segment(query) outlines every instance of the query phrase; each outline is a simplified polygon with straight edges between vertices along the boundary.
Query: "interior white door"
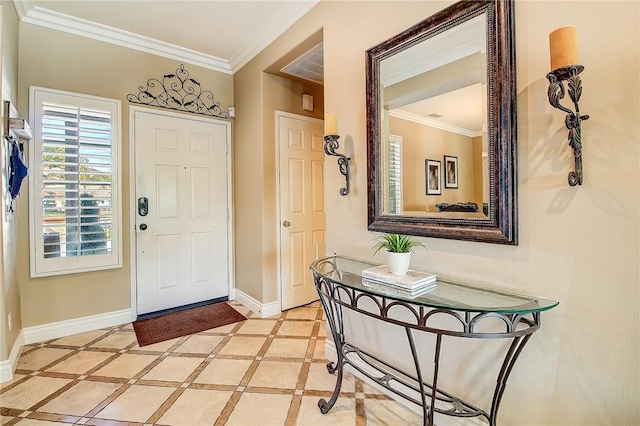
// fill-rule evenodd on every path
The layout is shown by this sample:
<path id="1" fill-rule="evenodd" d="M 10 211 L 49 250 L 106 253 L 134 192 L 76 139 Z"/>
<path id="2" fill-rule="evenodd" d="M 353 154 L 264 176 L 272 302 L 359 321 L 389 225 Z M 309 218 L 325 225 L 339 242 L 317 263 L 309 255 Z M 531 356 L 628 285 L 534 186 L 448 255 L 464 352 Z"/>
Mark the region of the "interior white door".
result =
<path id="1" fill-rule="evenodd" d="M 280 226 L 280 239 L 281 305 L 283 310 L 306 304 L 318 298 L 309 268 L 312 261 L 325 255 L 326 248 L 325 235 L 324 178 L 323 124 L 322 120 L 282 113 L 277 114 L 277 128 L 279 152 Z"/>
<path id="2" fill-rule="evenodd" d="M 150 112 L 136 111 L 134 115 L 134 134 L 136 181 L 136 237 L 137 311 L 142 314 L 228 296 L 230 275 L 229 246 L 229 171 L 228 152 L 230 131 L 229 123 L 210 119 L 190 119 Z"/>

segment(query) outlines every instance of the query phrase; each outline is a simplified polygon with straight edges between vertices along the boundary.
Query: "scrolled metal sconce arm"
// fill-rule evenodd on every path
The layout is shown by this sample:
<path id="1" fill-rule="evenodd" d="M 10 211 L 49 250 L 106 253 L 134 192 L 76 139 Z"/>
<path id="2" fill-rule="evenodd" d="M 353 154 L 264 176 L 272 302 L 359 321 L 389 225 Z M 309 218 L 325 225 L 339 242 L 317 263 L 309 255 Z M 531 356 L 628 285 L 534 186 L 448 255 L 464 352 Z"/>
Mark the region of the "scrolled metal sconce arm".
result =
<path id="1" fill-rule="evenodd" d="M 569 145 L 573 150 L 575 162 L 575 170 L 570 172 L 568 177 L 568 181 L 571 186 L 581 185 L 583 180 L 582 161 L 581 122 L 590 118 L 588 115 L 580 115 L 579 107 L 578 103 L 582 93 L 582 84 L 579 75 L 585 68 L 581 65 L 569 65 L 550 72 L 546 76 L 549 81 L 548 96 L 550 104 L 554 107 L 567 113 L 565 120 L 566 127 L 569 131 L 568 138 Z M 559 103 L 565 96 L 564 80 L 567 80 L 567 89 L 569 96 L 573 103 L 575 112 Z"/>
<path id="2" fill-rule="evenodd" d="M 348 195 L 350 186 L 349 183 L 349 172 L 348 163 L 350 158 L 343 154 L 335 152 L 339 147 L 339 135 L 324 135 L 324 151 L 327 155 L 334 156 L 338 156 L 338 164 L 340 173 L 345 177 L 346 183 L 345 187 L 340 189 L 339 193 L 343 196 Z"/>

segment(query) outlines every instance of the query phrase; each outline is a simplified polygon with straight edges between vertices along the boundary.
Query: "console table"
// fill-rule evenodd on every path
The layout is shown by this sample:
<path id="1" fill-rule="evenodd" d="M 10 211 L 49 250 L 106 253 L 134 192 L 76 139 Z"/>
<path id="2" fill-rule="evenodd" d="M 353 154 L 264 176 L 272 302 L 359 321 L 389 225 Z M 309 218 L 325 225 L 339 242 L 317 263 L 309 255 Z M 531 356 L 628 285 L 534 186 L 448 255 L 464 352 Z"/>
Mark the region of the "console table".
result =
<path id="1" fill-rule="evenodd" d="M 330 374 L 337 372 L 336 385 L 330 400 L 321 399 L 317 404 L 324 415 L 334 406 L 340 392 L 344 366 L 348 365 L 379 385 L 422 407 L 424 424 L 433 425 L 435 413 L 459 417 L 483 417 L 492 425 L 496 425 L 498 411 L 508 378 L 518 357 L 533 333 L 539 329 L 541 313 L 558 305 L 557 301 L 527 296 L 438 279 L 436 288 L 416 297 L 408 297 L 378 286 L 366 286 L 361 276 L 362 271 L 377 264 L 340 256 L 332 256 L 314 261 L 310 267 L 337 351 L 337 363 L 326 364 Z M 483 339 L 512 339 L 497 377 L 490 410 L 485 411 L 440 389 L 437 384 L 443 336 Z M 346 310 L 354 311 L 365 316 L 396 325 L 404 329 L 415 367 L 415 372 L 408 372 L 355 345 L 345 334 Z M 432 384 L 424 380 L 414 336 L 418 332 L 432 333 L 435 337 L 434 364 Z M 499 319 L 500 328 L 489 331 L 479 325 L 484 319 Z M 444 326 L 435 319 L 443 315 L 454 318 L 455 327 Z M 405 311 L 405 315 L 398 315 L 398 311 Z"/>

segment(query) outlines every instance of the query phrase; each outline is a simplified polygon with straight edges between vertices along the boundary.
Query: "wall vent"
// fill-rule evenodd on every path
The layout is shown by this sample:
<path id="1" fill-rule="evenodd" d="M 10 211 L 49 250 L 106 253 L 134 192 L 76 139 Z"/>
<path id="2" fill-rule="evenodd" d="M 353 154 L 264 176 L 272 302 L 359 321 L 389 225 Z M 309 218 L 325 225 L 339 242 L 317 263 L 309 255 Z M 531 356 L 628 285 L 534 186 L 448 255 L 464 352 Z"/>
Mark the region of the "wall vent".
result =
<path id="1" fill-rule="evenodd" d="M 323 84 L 324 78 L 323 53 L 323 43 L 320 43 L 281 69 L 281 72 L 306 80 L 321 84 Z"/>

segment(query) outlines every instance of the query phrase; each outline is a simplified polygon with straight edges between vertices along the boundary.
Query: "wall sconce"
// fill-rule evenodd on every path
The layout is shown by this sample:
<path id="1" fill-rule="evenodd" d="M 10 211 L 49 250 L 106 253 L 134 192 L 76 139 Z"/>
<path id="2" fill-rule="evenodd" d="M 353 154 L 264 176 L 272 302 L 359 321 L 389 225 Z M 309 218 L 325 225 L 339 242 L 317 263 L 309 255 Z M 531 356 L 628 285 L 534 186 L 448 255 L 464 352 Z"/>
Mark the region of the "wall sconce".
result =
<path id="1" fill-rule="evenodd" d="M 578 103 L 582 93 L 582 84 L 579 75 L 584 69 L 583 65 L 578 65 L 577 42 L 577 35 L 575 26 L 565 26 L 557 29 L 550 33 L 549 38 L 550 43 L 551 71 L 546 76 L 549 81 L 548 96 L 550 105 L 567 113 L 565 124 L 569 131 L 568 138 L 569 145 L 573 150 L 576 170 L 569 172 L 568 181 L 571 186 L 581 185 L 583 180 L 582 161 L 581 121 L 589 119 L 589 115 L 580 115 Z M 563 81 L 567 81 L 567 90 L 574 107 L 575 112 L 559 103 L 566 96 Z"/>
<path id="2" fill-rule="evenodd" d="M 328 155 L 338 157 L 338 164 L 340 173 L 345 177 L 346 183 L 345 187 L 340 189 L 340 193 L 343 197 L 349 194 L 349 174 L 348 163 L 350 159 L 343 154 L 334 152 L 339 148 L 339 144 L 338 140 L 339 138 L 337 126 L 337 114 L 333 113 L 327 113 L 325 119 L 324 152 Z"/>

